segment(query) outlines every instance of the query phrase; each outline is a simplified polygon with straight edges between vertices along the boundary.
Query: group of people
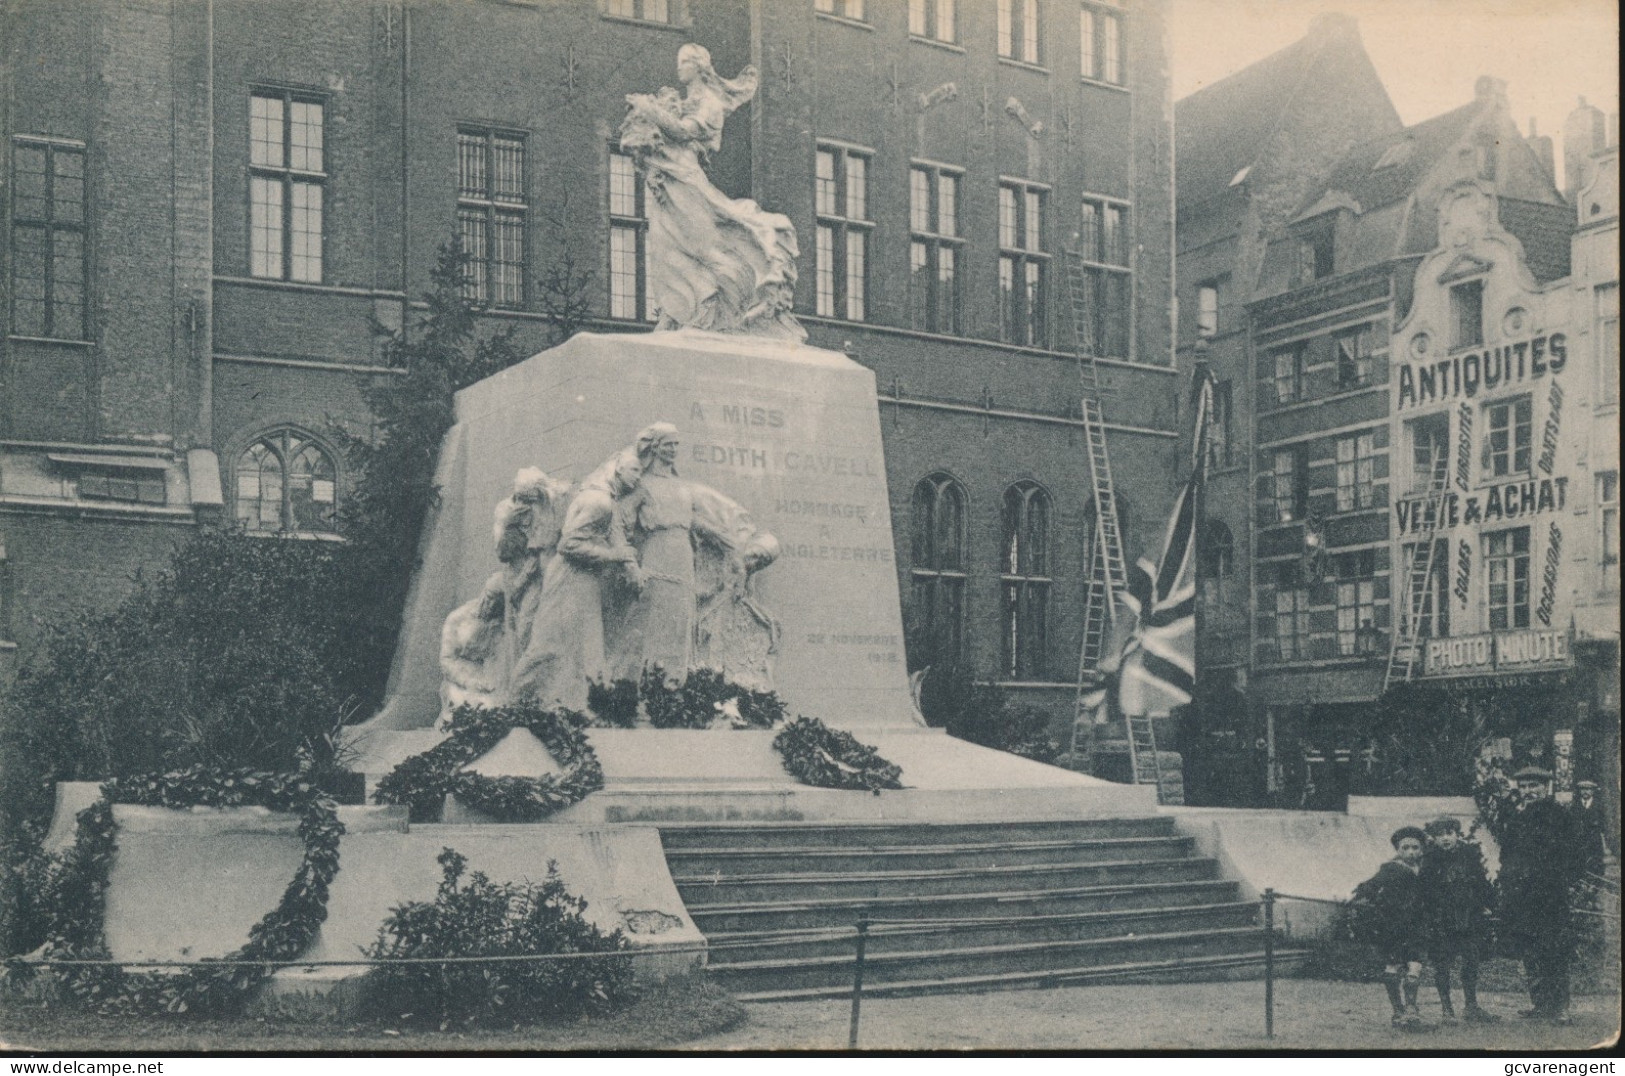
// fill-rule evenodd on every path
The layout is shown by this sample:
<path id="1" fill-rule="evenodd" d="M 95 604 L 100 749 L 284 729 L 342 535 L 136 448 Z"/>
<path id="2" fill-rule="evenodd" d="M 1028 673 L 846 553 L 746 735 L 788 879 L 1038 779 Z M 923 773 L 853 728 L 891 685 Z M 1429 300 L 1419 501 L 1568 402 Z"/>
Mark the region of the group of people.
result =
<path id="1" fill-rule="evenodd" d="M 497 505 L 494 535 L 501 568 L 488 579 L 479 597 L 451 613 L 442 632 L 443 699 L 448 709 L 460 704 L 493 705 L 524 700 L 585 712 L 592 681 L 640 680 L 647 669 L 658 669 L 668 682 L 679 684 L 690 669 L 702 663 L 747 686 L 769 688 L 766 657 L 777 626 L 750 598 L 750 576 L 777 558 L 777 539 L 756 527 L 743 507 L 709 487 L 679 478 L 676 468 L 678 430 L 669 423 L 654 423 L 572 488 L 531 467 L 518 473 L 513 493 Z M 729 619 L 746 619 L 755 631 L 740 631 Z"/>
<path id="2" fill-rule="evenodd" d="M 1595 784 L 1581 781 L 1573 807 L 1566 808 L 1552 799 L 1552 773 L 1532 765 L 1517 772 L 1515 807 L 1500 836 L 1500 870 L 1492 885 L 1478 844 L 1464 839 L 1459 821 L 1448 817 L 1396 830 L 1390 840 L 1397 854 L 1355 890 L 1354 900 L 1365 937 L 1377 946 L 1384 962 L 1384 983 L 1395 1029 L 1417 1030 L 1425 1027 L 1417 1003 L 1424 957 L 1431 963 L 1444 1023 L 1458 1022 L 1451 995 L 1453 969 L 1459 963 L 1464 1007 L 1460 1018 L 1471 1023 L 1493 1023 L 1500 1018 L 1480 1006 L 1477 991 L 1479 971 L 1497 933 L 1504 944 L 1522 958 L 1532 1007 L 1519 1015 L 1566 1025 L 1569 1021 L 1569 982 L 1574 943 L 1571 889 L 1585 872 L 1599 870 L 1605 850 L 1594 802 Z"/>

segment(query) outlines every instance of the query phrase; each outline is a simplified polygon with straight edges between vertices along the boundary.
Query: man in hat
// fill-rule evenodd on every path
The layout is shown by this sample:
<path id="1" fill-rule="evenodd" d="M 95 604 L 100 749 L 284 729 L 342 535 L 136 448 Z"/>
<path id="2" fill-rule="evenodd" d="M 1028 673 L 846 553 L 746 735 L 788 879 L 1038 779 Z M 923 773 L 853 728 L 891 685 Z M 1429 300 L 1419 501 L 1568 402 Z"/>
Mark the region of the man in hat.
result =
<path id="1" fill-rule="evenodd" d="M 1597 799 L 1597 784 L 1589 780 L 1581 780 L 1575 784 L 1574 799 L 1569 810 L 1573 819 L 1580 853 L 1581 867 L 1590 874 L 1601 875 L 1608 850 L 1603 813 Z"/>
<path id="2" fill-rule="evenodd" d="M 1551 798 L 1551 772 L 1531 765 L 1513 775 L 1518 791 L 1516 810 L 1508 820 L 1501 839 L 1500 902 L 1503 934 L 1522 957 L 1533 1008 L 1520 1015 L 1565 1024 L 1569 1022 L 1569 970 L 1574 943 L 1568 890 L 1580 873 L 1580 855 L 1572 816 Z"/>

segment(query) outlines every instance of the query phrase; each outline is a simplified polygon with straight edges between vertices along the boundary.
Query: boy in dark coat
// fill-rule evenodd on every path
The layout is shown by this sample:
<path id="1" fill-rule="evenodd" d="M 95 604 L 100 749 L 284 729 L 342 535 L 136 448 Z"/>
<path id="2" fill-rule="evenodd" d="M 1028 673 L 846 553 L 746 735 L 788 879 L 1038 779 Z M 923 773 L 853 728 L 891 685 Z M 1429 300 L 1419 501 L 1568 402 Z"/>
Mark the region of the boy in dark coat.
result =
<path id="1" fill-rule="evenodd" d="M 1494 889 L 1489 880 L 1479 846 L 1461 841 L 1461 826 L 1456 819 L 1445 817 L 1429 822 L 1425 827 L 1428 843 L 1424 851 L 1420 874 L 1424 892 L 1429 932 L 1429 955 L 1432 963 L 1444 1021 L 1452 1024 L 1456 1019 L 1451 997 L 1451 966 L 1460 957 L 1465 1021 L 1473 1023 L 1490 1023 L 1498 1019 L 1478 1006 L 1477 985 L 1480 960 L 1488 941 L 1488 919 L 1494 907 Z"/>
<path id="2" fill-rule="evenodd" d="M 1355 902 L 1365 906 L 1366 936 L 1378 948 L 1385 965 L 1384 985 L 1393 1010 L 1392 1027 L 1415 1031 L 1423 1026 L 1417 1004 L 1422 962 L 1428 939 L 1425 895 L 1420 873 L 1426 834 L 1414 825 L 1395 830 L 1390 839 L 1397 856 L 1381 865 L 1376 874 L 1355 889 Z"/>

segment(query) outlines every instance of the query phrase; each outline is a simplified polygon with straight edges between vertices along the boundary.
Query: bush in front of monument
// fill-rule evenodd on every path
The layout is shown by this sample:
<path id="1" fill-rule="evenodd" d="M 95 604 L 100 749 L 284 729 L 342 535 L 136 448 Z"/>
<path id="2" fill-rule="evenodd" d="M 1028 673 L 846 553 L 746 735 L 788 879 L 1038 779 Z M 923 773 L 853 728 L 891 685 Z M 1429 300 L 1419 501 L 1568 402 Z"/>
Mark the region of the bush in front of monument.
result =
<path id="1" fill-rule="evenodd" d="M 366 991 L 368 1009 L 376 1018 L 445 1030 L 466 1027 L 510 1027 L 544 1018 L 604 1011 L 628 998 L 633 978 L 629 959 L 610 955 L 627 949 L 619 929 L 607 934 L 582 916 L 587 902 L 568 893 L 551 862 L 543 884 L 496 883 L 478 871 L 462 881 L 467 859 L 448 847 L 437 857 L 444 875 L 433 902 L 412 902 L 393 909 L 366 955 L 377 960 L 457 958 L 453 963 L 410 963 L 378 967 L 369 975 Z M 559 953 L 560 959 L 481 961 L 470 958 L 534 956 Z"/>
<path id="2" fill-rule="evenodd" d="M 1041 710 L 1028 706 L 1012 706 L 998 688 L 976 682 L 967 668 L 955 665 L 928 668 L 919 688 L 919 707 L 929 726 L 943 728 L 950 736 L 1041 762 L 1054 762 L 1060 751 L 1060 745 L 1052 741 L 1050 717 Z"/>

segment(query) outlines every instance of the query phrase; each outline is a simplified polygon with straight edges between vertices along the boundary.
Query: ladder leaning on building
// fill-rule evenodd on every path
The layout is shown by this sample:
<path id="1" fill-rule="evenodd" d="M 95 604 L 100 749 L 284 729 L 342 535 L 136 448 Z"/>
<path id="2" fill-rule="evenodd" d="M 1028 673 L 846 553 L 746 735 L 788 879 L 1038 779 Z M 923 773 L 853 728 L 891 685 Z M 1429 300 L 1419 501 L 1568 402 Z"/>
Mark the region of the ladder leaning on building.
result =
<path id="1" fill-rule="evenodd" d="M 1127 570 L 1101 404 L 1102 392 L 1092 347 L 1084 328 L 1089 318 L 1089 283 L 1080 252 L 1065 250 L 1063 282 L 1066 290 L 1066 305 L 1080 377 L 1082 419 L 1093 494 L 1095 534 L 1086 591 L 1077 691 L 1069 751 L 1075 761 L 1092 742 L 1097 714 L 1107 688 L 1101 667 L 1119 595 L 1127 589 Z M 1155 784 L 1162 799 L 1161 767 L 1151 719 L 1143 715 L 1126 715 L 1130 767 L 1135 784 Z"/>

